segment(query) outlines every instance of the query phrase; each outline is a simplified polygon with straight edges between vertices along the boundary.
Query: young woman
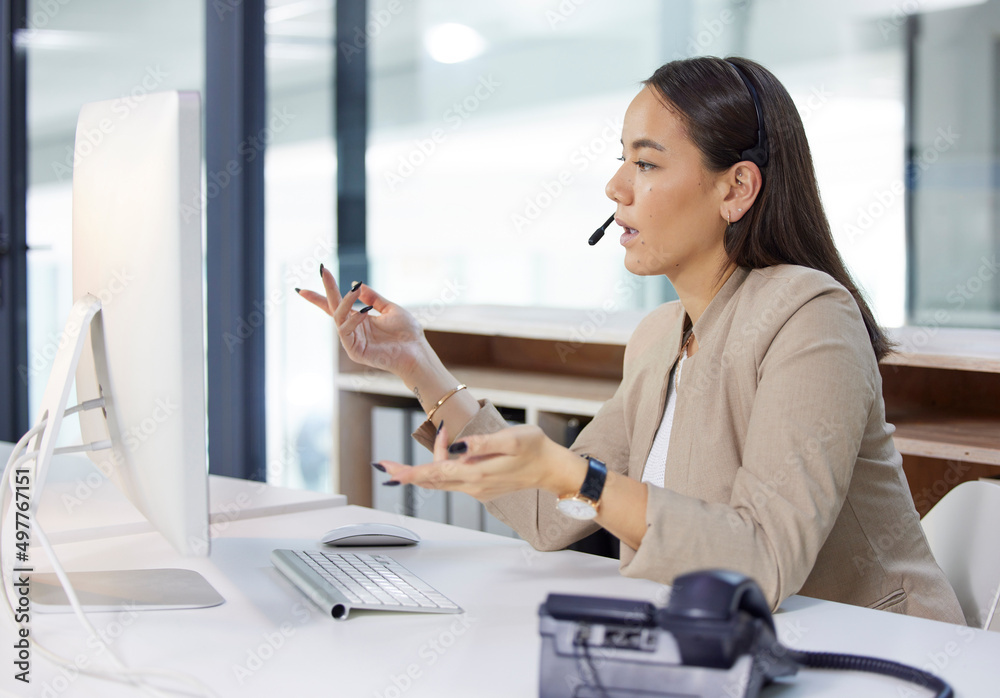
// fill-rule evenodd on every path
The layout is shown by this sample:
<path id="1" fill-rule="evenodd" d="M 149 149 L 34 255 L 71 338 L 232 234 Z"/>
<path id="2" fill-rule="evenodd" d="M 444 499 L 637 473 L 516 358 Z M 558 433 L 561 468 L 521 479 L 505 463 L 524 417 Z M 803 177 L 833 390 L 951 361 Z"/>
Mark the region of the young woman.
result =
<path id="1" fill-rule="evenodd" d="M 430 417 L 414 436 L 434 451 L 435 463 L 412 467 L 390 462 L 373 465 L 391 476 L 386 485 L 405 483 L 470 493 L 538 549 L 558 550 L 603 526 L 622 540 L 621 573 L 669 584 L 679 574 L 703 568 L 733 568 L 756 579 L 774 607 L 794 593 L 964 624 L 956 596 L 929 552 L 885 418 L 878 362 L 891 347 L 840 259 L 821 204 L 804 129 L 789 94 L 770 72 L 750 60 L 705 57 L 667 63 L 655 72 L 629 106 L 624 119 L 622 164 L 605 191 L 616 204 L 626 268 L 638 275 L 667 275 L 680 298 L 648 314 L 627 344 L 622 385 L 569 449 L 551 441 L 534 425 L 509 428 L 491 404 L 477 400 L 455 380 L 428 345 L 414 317 L 367 286 L 356 284 L 342 297 L 329 270 L 322 273 L 326 296 L 304 290 L 301 294 L 333 317 L 344 347 L 353 361 L 391 371 L 410 387 Z M 351 310 L 359 299 L 370 307 Z"/>

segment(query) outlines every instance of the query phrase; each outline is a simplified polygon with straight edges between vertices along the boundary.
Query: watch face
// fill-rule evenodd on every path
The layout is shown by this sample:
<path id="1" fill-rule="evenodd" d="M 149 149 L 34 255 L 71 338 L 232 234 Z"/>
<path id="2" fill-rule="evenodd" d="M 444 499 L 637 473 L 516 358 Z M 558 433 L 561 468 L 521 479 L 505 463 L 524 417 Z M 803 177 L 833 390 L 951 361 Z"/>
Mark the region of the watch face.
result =
<path id="1" fill-rule="evenodd" d="M 597 510 L 591 503 L 585 500 L 576 498 L 560 499 L 557 503 L 558 510 L 565 515 L 575 519 L 584 520 L 589 520 L 597 517 Z"/>

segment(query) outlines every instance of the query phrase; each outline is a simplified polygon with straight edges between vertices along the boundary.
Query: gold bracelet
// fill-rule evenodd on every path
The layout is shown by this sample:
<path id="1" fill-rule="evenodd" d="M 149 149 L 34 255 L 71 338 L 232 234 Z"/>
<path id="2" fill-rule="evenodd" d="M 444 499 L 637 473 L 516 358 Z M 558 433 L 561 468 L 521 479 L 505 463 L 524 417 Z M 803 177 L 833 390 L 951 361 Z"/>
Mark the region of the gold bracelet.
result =
<path id="1" fill-rule="evenodd" d="M 468 387 L 464 384 L 459 384 L 459 385 L 445 394 L 436 404 L 427 415 L 427 420 L 430 421 L 438 409 L 450 398 L 455 394 L 460 391 Z"/>

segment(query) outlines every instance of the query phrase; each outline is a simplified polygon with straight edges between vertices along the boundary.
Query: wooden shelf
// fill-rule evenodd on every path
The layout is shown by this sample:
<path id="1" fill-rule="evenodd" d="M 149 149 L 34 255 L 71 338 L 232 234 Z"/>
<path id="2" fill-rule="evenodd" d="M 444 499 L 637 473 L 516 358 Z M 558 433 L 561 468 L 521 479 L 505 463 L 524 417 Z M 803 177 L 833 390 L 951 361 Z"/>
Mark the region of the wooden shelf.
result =
<path id="1" fill-rule="evenodd" d="M 466 383 L 477 397 L 491 400 L 495 405 L 524 410 L 527 423 L 543 423 L 555 416 L 593 416 L 614 393 L 620 381 L 625 344 L 646 313 L 493 306 L 432 306 L 410 309 L 421 321 L 428 340 L 459 381 Z M 970 479 L 991 473 L 1000 463 L 1000 331 L 927 327 L 906 327 L 888 330 L 898 350 L 882 362 L 883 393 L 889 422 L 896 426 L 895 444 L 903 456 L 909 482 L 925 508 L 935 501 L 942 484 L 957 485 L 954 464 L 961 461 L 961 478 Z M 342 463 L 366 462 L 370 449 L 370 407 L 377 405 L 413 405 L 414 397 L 395 376 L 357 366 L 340 353 L 337 396 L 344 410 L 340 419 L 338 452 Z M 370 502 L 370 474 L 338 470 L 341 489 L 354 504 Z"/>
<path id="2" fill-rule="evenodd" d="M 914 363 L 882 365 L 883 393 L 888 421 L 896 425 L 895 443 L 900 452 L 907 455 L 994 465 L 1000 464 L 1000 371 L 943 368 L 940 360 L 930 367 L 925 360 Z M 954 357 L 947 362 L 953 365 L 962 357 Z"/>
<path id="3" fill-rule="evenodd" d="M 571 342 L 625 345 L 639 322 L 648 313 L 641 311 L 624 311 L 608 312 L 598 309 L 589 310 L 489 305 L 476 306 L 418 307 L 410 309 L 427 330 L 458 334 L 535 339 L 556 342 Z"/>
<path id="4" fill-rule="evenodd" d="M 593 416 L 617 389 L 618 381 L 609 379 L 556 375 L 533 372 L 493 369 L 478 367 L 456 366 L 451 369 L 458 380 L 467 385 L 477 398 L 489 399 L 494 404 L 523 409 Z M 337 380 L 339 389 L 396 397 L 412 397 L 412 393 L 394 376 L 384 372 L 367 371 L 340 373 Z"/>
<path id="5" fill-rule="evenodd" d="M 903 327 L 888 330 L 890 337 L 898 344 L 896 352 L 883 360 L 882 364 L 994 373 L 1000 373 L 1000 330 L 942 328 L 936 327 Z"/>
<path id="6" fill-rule="evenodd" d="M 1000 418 L 972 416 L 949 416 L 936 413 L 925 413 L 920 415 L 888 417 L 888 421 L 896 426 L 894 440 L 898 450 L 905 455 L 924 456 L 943 459 L 974 462 L 1000 466 Z"/>

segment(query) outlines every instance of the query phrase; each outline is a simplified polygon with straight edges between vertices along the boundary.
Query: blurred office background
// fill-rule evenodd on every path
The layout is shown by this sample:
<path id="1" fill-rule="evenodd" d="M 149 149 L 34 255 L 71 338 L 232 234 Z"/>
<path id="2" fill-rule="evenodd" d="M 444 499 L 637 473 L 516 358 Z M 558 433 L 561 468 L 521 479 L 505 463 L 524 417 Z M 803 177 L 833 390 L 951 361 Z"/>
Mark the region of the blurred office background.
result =
<path id="1" fill-rule="evenodd" d="M 326 318 L 291 293 L 293 286 L 317 288 L 319 262 L 338 270 L 336 62 L 367 57 L 368 114 L 366 182 L 366 282 L 394 301 L 413 306 L 448 303 L 647 309 L 675 297 L 665 278 L 630 279 L 613 235 L 593 249 L 584 240 L 613 210 L 603 186 L 616 168 L 622 115 L 641 81 L 664 61 L 692 55 L 744 55 L 764 63 L 783 81 L 799 106 L 811 144 L 824 202 L 841 251 L 884 325 L 1000 327 L 997 198 L 1000 0 L 848 0 L 838 3 L 767 0 L 514 0 L 486 3 L 455 0 L 369 0 L 355 26 L 340 28 L 343 41 L 335 46 L 337 8 L 334 0 L 268 0 L 264 11 L 267 129 L 252 150 L 265 156 L 265 345 L 267 480 L 278 484 L 329 491 L 334 337 Z M 27 25 L 14 36 L 27 64 L 28 360 L 23 372 L 34 416 L 71 301 L 71 179 L 75 123 L 80 104 L 101 99 L 138 100 L 151 90 L 205 89 L 205 17 L 233 10 L 230 0 L 27 0 Z"/>

